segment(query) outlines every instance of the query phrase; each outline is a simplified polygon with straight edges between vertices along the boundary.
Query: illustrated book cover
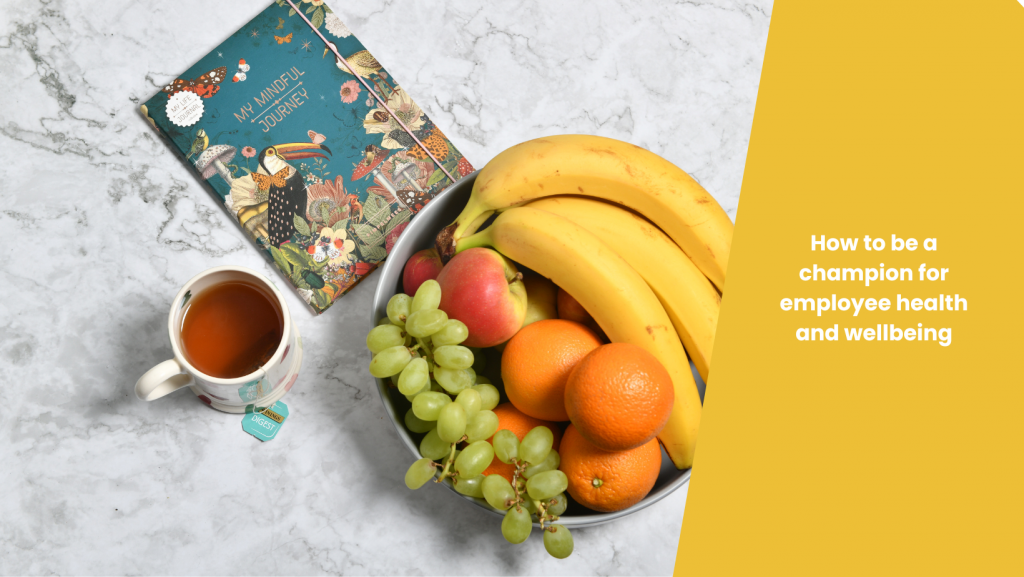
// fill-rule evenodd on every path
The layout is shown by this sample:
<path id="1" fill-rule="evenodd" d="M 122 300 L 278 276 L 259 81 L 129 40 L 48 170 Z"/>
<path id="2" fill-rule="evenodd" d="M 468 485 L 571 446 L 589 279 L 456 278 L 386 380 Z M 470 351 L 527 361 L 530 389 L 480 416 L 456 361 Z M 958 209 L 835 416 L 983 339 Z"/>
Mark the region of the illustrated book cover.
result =
<path id="1" fill-rule="evenodd" d="M 151 124 L 173 144 L 230 214 L 315 311 L 320 314 L 380 264 L 414 214 L 446 187 L 474 170 L 471 165 L 326 4 L 316 0 L 278 0 L 206 56 L 170 82 L 140 108 Z"/>

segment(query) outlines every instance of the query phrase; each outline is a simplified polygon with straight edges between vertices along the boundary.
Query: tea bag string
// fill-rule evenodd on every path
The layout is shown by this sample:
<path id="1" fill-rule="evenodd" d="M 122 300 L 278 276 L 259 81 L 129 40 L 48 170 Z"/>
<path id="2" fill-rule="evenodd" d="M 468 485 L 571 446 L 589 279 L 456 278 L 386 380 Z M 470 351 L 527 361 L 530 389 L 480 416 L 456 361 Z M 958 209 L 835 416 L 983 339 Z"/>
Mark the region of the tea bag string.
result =
<path id="1" fill-rule="evenodd" d="M 393 118 L 398 122 L 401 127 L 428 156 L 449 179 L 453 183 L 457 181 L 435 156 L 407 126 L 401 118 L 388 106 L 386 102 L 353 68 L 340 54 L 334 44 L 329 42 L 326 38 L 311 22 L 292 0 L 285 0 L 291 7 L 310 27 L 332 52 L 337 58 L 348 70 L 367 90 L 388 113 Z"/>

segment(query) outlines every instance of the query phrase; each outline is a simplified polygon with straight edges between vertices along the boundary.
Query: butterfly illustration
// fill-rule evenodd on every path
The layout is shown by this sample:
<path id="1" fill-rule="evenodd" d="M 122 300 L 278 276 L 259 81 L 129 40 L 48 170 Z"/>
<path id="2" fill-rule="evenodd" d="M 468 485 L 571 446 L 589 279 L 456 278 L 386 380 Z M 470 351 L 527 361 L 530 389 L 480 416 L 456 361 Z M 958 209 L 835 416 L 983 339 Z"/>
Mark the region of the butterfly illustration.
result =
<path id="1" fill-rule="evenodd" d="M 208 72 L 195 79 L 187 81 L 179 78 L 164 87 L 162 91 L 169 95 L 173 95 L 179 92 L 186 91 L 193 92 L 199 96 L 204 98 L 208 98 L 216 94 L 220 87 L 218 85 L 223 81 L 226 76 L 227 67 L 219 67 Z"/>
<path id="2" fill-rule="evenodd" d="M 283 29 L 284 25 L 284 21 L 285 22 L 283 18 L 279 17 L 279 22 L 275 29 L 279 29 L 277 30 Z"/>
<path id="3" fill-rule="evenodd" d="M 292 37 L 293 33 L 289 33 L 288 35 L 283 37 L 275 35 L 274 34 L 274 38 L 279 45 L 285 43 L 289 43 L 292 41 Z"/>
<path id="4" fill-rule="evenodd" d="M 272 175 L 267 175 L 255 172 L 250 174 L 260 191 L 269 190 L 270 186 L 284 187 L 290 170 L 287 167 L 280 170 L 276 173 Z"/>
<path id="5" fill-rule="evenodd" d="M 245 72 L 249 71 L 250 67 L 244 59 L 240 59 L 239 62 L 238 69 L 233 78 L 233 82 L 246 81 L 246 76 Z"/>
<path id="6" fill-rule="evenodd" d="M 326 136 L 317 132 L 313 130 L 309 130 L 307 133 L 313 144 L 321 144 L 326 140 Z"/>
<path id="7" fill-rule="evenodd" d="M 418 191 L 411 189 L 405 189 L 397 191 L 397 196 L 399 200 L 415 213 L 423 208 L 432 199 L 429 195 L 422 191 Z"/>

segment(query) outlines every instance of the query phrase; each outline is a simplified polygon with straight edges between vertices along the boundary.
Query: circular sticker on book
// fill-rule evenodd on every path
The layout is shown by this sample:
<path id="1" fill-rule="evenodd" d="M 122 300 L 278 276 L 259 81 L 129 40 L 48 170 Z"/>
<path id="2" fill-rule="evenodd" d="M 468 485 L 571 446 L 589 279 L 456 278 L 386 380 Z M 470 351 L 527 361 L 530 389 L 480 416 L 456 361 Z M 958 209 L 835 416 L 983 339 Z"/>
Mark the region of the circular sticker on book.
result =
<path id="1" fill-rule="evenodd" d="M 166 114 L 170 122 L 181 127 L 188 127 L 194 125 L 201 119 L 204 112 L 204 105 L 201 98 L 195 93 L 188 91 L 183 91 L 173 94 L 169 99 L 166 108 Z"/>

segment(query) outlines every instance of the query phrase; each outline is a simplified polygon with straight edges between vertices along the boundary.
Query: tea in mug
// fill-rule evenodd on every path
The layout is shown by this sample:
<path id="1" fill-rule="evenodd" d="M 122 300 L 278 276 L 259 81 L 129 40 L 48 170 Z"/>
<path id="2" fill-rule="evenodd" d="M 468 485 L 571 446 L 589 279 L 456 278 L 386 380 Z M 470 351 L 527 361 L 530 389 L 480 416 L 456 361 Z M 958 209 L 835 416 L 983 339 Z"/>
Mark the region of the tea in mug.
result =
<path id="1" fill-rule="evenodd" d="M 230 281 L 210 286 L 187 301 L 181 324 L 181 342 L 185 358 L 197 370 L 212 377 L 228 379 L 240 377 L 253 373 L 270 360 L 281 341 L 284 329 L 283 315 L 274 296 L 256 285 L 241 281 Z"/>

